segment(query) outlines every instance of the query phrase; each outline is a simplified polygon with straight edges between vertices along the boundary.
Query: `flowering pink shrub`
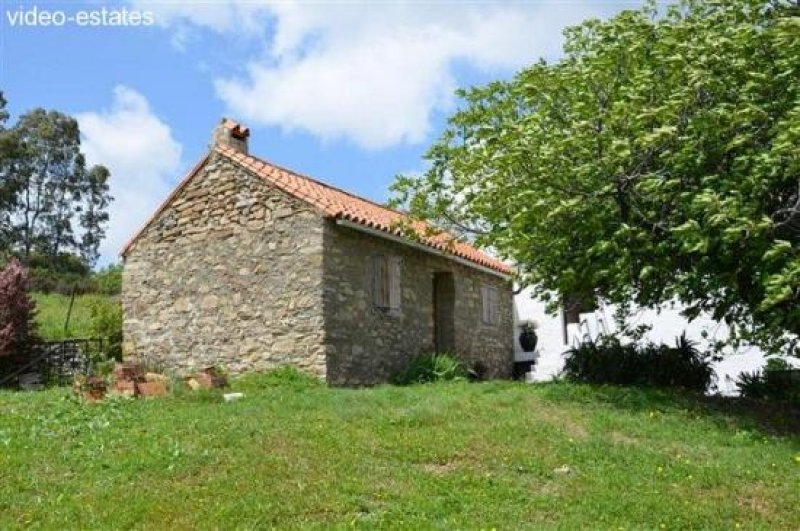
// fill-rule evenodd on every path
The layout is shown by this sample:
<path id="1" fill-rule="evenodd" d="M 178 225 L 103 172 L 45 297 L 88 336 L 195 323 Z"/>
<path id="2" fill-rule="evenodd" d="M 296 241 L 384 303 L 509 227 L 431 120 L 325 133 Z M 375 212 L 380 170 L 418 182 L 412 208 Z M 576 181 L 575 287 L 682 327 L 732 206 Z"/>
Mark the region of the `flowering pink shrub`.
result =
<path id="1" fill-rule="evenodd" d="M 35 304 L 28 294 L 29 280 L 27 272 L 17 260 L 12 260 L 0 274 L 0 358 L 24 358 L 30 351 L 30 347 L 36 339 L 36 323 L 34 322 Z"/>

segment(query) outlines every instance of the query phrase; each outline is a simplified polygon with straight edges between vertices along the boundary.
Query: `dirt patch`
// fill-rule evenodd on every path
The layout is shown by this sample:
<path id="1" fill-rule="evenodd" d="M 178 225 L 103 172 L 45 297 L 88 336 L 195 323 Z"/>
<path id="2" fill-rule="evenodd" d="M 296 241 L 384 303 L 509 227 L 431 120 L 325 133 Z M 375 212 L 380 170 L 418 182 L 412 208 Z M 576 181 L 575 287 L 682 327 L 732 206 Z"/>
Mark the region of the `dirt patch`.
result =
<path id="1" fill-rule="evenodd" d="M 458 467 L 457 463 L 450 462 L 448 463 L 424 463 L 420 465 L 420 468 L 426 472 L 436 475 L 444 475 L 455 471 Z"/>
<path id="2" fill-rule="evenodd" d="M 754 491 L 740 494 L 736 497 L 737 505 L 741 507 L 757 513 L 760 515 L 768 517 L 774 510 L 770 501 L 767 496 L 760 492 L 760 489 L 756 488 Z"/>
<path id="3" fill-rule="evenodd" d="M 630 436 L 618 431 L 613 431 L 608 435 L 611 442 L 615 444 L 626 445 L 637 445 L 641 443 L 640 439 Z"/>
<path id="4" fill-rule="evenodd" d="M 536 410 L 535 414 L 537 422 L 545 422 L 548 424 L 561 429 L 567 437 L 578 440 L 583 440 L 589 437 L 589 433 L 585 420 L 577 411 L 574 416 L 564 416 L 563 410 L 559 411 L 552 407 L 540 403 L 541 407 Z"/>

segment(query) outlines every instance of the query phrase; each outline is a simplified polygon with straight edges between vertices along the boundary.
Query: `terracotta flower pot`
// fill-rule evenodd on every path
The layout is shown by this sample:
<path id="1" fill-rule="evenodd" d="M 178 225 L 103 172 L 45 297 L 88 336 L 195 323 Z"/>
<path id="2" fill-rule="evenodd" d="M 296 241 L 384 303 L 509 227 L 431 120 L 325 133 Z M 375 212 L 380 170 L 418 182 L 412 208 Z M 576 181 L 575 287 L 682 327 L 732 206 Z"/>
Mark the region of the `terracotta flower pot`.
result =
<path id="1" fill-rule="evenodd" d="M 164 396 L 168 394 L 167 386 L 165 382 L 157 381 L 153 381 L 151 382 L 137 382 L 136 387 L 138 394 L 145 397 L 152 396 Z"/>
<path id="2" fill-rule="evenodd" d="M 88 401 L 100 401 L 104 399 L 107 389 L 106 381 L 101 378 L 97 377 L 90 377 L 83 382 L 78 384 L 83 398 Z"/>

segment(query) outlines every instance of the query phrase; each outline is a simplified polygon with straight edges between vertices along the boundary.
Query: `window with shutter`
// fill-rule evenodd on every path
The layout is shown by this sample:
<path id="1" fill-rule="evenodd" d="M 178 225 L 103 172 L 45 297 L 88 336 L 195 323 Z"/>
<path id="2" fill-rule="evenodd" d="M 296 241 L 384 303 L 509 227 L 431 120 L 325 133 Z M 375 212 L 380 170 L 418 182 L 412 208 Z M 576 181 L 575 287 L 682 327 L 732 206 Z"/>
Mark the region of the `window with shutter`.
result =
<path id="1" fill-rule="evenodd" d="M 399 310 L 401 307 L 401 300 L 402 296 L 401 287 L 401 260 L 398 256 L 376 255 L 371 258 L 370 279 L 373 306 L 385 310 Z"/>
<path id="2" fill-rule="evenodd" d="M 482 306 L 482 323 L 489 325 L 496 325 L 498 321 L 498 293 L 497 289 L 490 286 L 482 286 L 481 290 Z"/>
<path id="3" fill-rule="evenodd" d="M 401 289 L 401 258 L 397 256 L 392 256 L 388 258 L 389 280 L 389 308 L 393 310 L 399 310 L 401 307 L 401 300 L 402 296 Z"/>

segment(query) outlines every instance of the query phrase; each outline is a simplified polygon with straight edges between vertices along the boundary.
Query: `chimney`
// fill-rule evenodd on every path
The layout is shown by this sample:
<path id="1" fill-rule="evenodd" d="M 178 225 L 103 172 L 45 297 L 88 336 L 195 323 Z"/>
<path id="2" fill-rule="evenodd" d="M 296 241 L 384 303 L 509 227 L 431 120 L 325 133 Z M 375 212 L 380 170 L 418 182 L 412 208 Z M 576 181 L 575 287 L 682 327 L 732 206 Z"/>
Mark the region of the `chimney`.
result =
<path id="1" fill-rule="evenodd" d="M 218 146 L 227 147 L 242 153 L 248 154 L 248 138 L 250 134 L 250 130 L 236 122 L 224 117 L 214 130 L 212 137 L 212 148 Z"/>

